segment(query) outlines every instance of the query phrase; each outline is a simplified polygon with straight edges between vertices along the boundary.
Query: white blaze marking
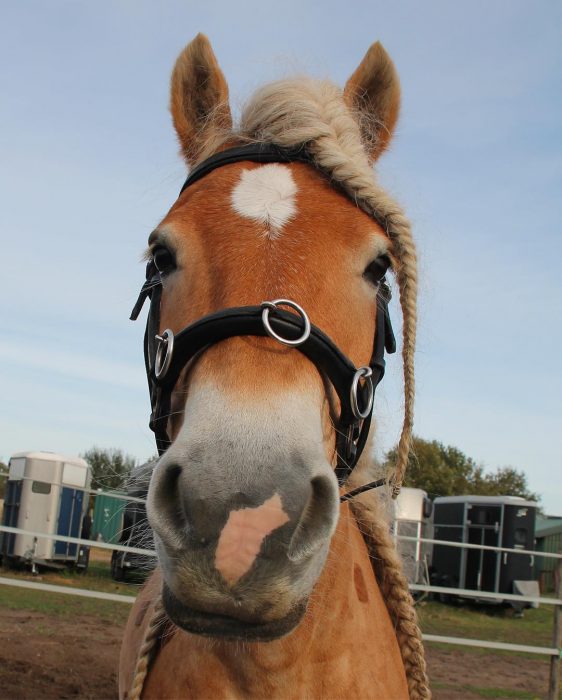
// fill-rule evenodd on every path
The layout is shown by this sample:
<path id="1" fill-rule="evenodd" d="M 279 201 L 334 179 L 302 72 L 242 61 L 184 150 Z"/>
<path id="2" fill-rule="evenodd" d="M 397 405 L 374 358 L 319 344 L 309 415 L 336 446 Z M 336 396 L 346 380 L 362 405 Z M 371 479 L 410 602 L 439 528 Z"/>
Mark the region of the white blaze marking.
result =
<path id="1" fill-rule="evenodd" d="M 267 228 L 265 235 L 271 238 L 276 238 L 280 235 L 282 227 L 297 214 L 297 210 L 295 201 L 297 190 L 290 168 L 284 165 L 273 163 L 250 170 L 243 170 L 239 181 L 232 191 L 231 200 L 233 209 L 240 215 L 263 224 Z"/>

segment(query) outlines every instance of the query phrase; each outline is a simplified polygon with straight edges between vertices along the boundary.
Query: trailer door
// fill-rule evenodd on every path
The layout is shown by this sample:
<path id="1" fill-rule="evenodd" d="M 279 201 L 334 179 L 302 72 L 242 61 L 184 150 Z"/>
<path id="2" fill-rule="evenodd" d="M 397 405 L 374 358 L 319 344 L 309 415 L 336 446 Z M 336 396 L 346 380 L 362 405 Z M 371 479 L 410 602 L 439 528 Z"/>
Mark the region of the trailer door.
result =
<path id="1" fill-rule="evenodd" d="M 62 487 L 57 534 L 62 536 L 79 537 L 83 510 L 83 499 L 84 495 L 83 491 L 66 487 Z M 55 547 L 55 556 L 65 558 L 75 558 L 77 553 L 77 544 L 60 541 L 57 541 Z"/>
<path id="2" fill-rule="evenodd" d="M 499 545 L 502 515 L 501 506 L 476 504 L 469 507 L 467 523 L 468 529 L 468 543 L 480 545 L 495 546 Z M 498 590 L 498 572 L 499 560 L 497 552 L 488 550 L 468 549 L 466 556 L 466 588 L 470 589 L 494 592 Z"/>
<path id="3" fill-rule="evenodd" d="M 524 550 L 534 550 L 535 513 L 536 508 L 528 506 L 506 505 L 503 533 L 502 546 L 506 548 Z M 534 559 L 532 555 L 511 553 L 502 553 L 502 561 L 500 583 L 500 591 L 506 593 L 512 593 L 514 580 L 526 581 L 534 579 Z"/>
<path id="4" fill-rule="evenodd" d="M 20 479 L 16 480 L 8 480 L 6 484 L 6 491 L 4 505 L 2 524 L 9 527 L 18 527 L 18 520 L 21 498 L 21 494 L 23 481 Z M 0 552 L 4 555 L 9 556 L 13 554 L 15 541 L 17 535 L 14 533 L 1 533 L 2 543 Z"/>

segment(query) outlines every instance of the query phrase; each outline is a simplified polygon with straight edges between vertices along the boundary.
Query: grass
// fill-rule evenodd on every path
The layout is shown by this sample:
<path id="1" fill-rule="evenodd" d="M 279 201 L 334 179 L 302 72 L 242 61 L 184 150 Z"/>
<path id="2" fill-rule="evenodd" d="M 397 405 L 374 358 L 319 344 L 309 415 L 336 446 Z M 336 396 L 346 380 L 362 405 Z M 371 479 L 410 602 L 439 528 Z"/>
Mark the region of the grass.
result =
<path id="1" fill-rule="evenodd" d="M 28 610 L 68 618 L 93 615 L 109 623 L 124 624 L 130 611 L 130 604 L 85 598 L 64 594 L 58 594 L 6 586 L 0 586 L 0 606 L 12 610 Z M 85 573 L 78 573 L 70 569 L 59 571 L 42 570 L 37 576 L 25 569 L 21 570 L 2 568 L 0 574 L 3 578 L 10 578 L 80 589 L 92 590 L 132 597 L 137 595 L 139 584 L 118 583 L 112 579 L 110 573 L 111 552 L 107 550 L 92 549 L 89 566 Z"/>
<path id="2" fill-rule="evenodd" d="M 91 553 L 88 569 L 85 573 L 79 573 L 71 569 L 67 569 L 58 571 L 42 569 L 38 575 L 34 575 L 27 569 L 13 569 L 1 568 L 0 575 L 5 578 L 14 578 L 31 581 L 37 581 L 49 584 L 65 586 L 81 589 L 85 589 L 130 596 L 136 595 L 139 587 L 138 583 L 118 583 L 111 578 L 110 571 L 111 552 L 107 550 L 93 549 Z"/>
<path id="3" fill-rule="evenodd" d="M 64 594 L 56 594 L 7 586 L 3 586 L 0 590 L 0 609 L 17 610 L 26 610 L 69 619 L 73 618 L 77 620 L 85 616 L 94 616 L 109 624 L 125 624 L 131 608 L 130 604 L 116 602 L 104 601 L 96 599 L 80 598 Z M 52 627 L 46 626 L 46 633 L 52 633 Z"/>
<path id="4" fill-rule="evenodd" d="M 434 682 L 431 686 L 435 689 L 442 689 L 458 691 L 463 690 L 467 691 L 485 698 L 498 698 L 502 699 L 509 698 L 516 698 L 526 700 L 540 700 L 540 698 L 534 694 L 529 692 L 504 688 L 484 687 L 475 686 L 470 684 L 462 684 L 458 685 Z"/>
<path id="5" fill-rule="evenodd" d="M 551 605 L 525 610 L 522 618 L 514 618 L 512 609 L 496 606 L 456 605 L 447 605 L 436 602 L 421 602 L 417 607 L 421 628 L 424 633 L 470 638 L 547 647 L 551 646 L 553 610 Z M 476 650 L 476 648 L 464 647 L 462 648 Z M 482 650 L 489 654 L 490 650 Z"/>

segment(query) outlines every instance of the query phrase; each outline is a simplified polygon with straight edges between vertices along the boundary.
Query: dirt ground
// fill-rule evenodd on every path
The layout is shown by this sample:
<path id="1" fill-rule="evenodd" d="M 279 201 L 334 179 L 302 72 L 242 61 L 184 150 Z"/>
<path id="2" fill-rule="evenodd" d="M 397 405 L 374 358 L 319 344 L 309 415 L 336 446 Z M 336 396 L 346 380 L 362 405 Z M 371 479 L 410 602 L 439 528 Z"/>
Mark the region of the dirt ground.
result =
<path id="1" fill-rule="evenodd" d="M 480 652 L 466 651 L 457 647 L 440 648 L 430 647 L 427 651 L 427 657 L 430 680 L 433 685 L 433 700 L 475 700 L 483 697 L 504 698 L 524 697 L 547 698 L 548 682 L 550 663 L 547 657 L 530 658 L 512 654 L 491 654 L 488 650 Z M 510 691 L 504 695 L 499 692 L 495 693 L 490 689 L 501 689 Z M 478 688 L 481 692 L 471 692 L 467 687 Z"/>
<path id="2" fill-rule="evenodd" d="M 4 700 L 23 700 L 80 698 L 86 700 L 114 700 L 117 696 L 117 669 L 121 632 L 120 626 L 107 624 L 92 616 L 81 617 L 79 629 L 74 621 L 35 612 L 2 609 L 0 611 L 0 697 Z M 490 688 L 502 688 L 510 691 L 507 697 L 526 697 L 525 691 L 538 698 L 545 698 L 548 674 L 548 661 L 518 656 L 481 654 L 455 649 L 431 648 L 428 653 L 429 668 L 434 689 L 434 700 L 471 700 L 483 697 L 483 693 L 470 692 L 465 686 L 481 689 Z M 504 697 L 497 693 L 488 697 Z"/>

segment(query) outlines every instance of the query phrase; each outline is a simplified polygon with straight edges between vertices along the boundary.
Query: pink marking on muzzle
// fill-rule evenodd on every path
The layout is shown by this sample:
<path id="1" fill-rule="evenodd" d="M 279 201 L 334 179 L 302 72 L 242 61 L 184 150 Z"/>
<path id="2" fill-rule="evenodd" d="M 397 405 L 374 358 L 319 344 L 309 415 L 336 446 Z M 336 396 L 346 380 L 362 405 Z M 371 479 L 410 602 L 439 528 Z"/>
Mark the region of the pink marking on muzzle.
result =
<path id="1" fill-rule="evenodd" d="M 251 568 L 260 550 L 263 540 L 273 531 L 289 521 L 289 517 L 283 509 L 280 497 L 277 493 L 257 508 L 245 508 L 231 512 L 225 525 L 220 535 L 215 556 L 215 566 L 225 580 L 232 586 Z"/>

